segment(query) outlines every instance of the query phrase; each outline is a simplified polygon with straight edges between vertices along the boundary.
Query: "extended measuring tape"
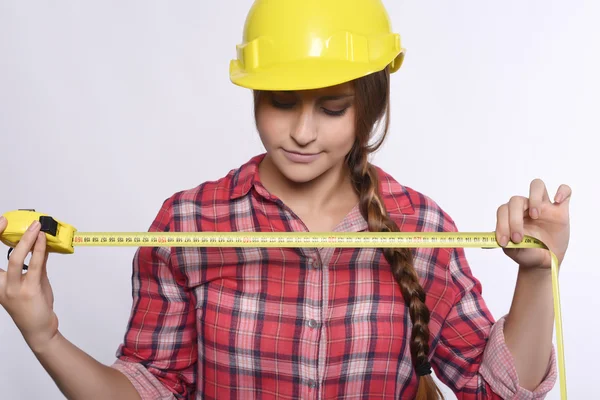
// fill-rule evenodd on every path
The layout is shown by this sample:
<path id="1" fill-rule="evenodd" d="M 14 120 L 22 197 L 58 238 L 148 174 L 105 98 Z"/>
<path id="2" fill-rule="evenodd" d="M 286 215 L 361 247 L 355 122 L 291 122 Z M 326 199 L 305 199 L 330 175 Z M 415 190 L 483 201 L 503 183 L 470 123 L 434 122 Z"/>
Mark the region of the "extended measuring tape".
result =
<path id="1" fill-rule="evenodd" d="M 79 232 L 72 226 L 56 220 L 51 217 L 32 210 L 20 210 L 5 213 L 8 224 L 0 240 L 11 248 L 15 247 L 33 221 L 40 221 L 42 231 L 46 233 L 48 252 L 71 254 L 76 246 L 99 247 L 235 247 L 322 248 L 327 247 L 342 248 L 500 248 L 494 232 L 463 233 L 459 232 L 406 232 L 395 233 L 373 232 L 344 232 L 340 233 L 280 232 Z M 552 261 L 551 268 L 559 376 L 561 399 L 567 399 L 562 322 L 558 276 L 558 260 L 554 253 L 550 252 Z M 548 248 L 544 243 L 533 237 L 525 236 L 520 244 L 508 243 L 507 248 Z"/>

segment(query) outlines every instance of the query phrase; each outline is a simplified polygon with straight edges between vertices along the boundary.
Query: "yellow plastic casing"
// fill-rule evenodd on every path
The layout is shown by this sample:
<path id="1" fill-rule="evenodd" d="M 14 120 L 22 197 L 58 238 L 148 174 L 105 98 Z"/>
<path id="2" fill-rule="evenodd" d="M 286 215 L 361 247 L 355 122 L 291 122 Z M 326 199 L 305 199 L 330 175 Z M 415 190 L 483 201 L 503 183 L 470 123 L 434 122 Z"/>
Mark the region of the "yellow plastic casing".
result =
<path id="1" fill-rule="evenodd" d="M 48 215 L 31 210 L 16 210 L 8 212 L 2 215 L 8 220 L 8 225 L 2 234 L 0 234 L 0 241 L 12 248 L 16 247 L 19 242 L 31 224 L 35 221 L 41 221 L 41 217 L 46 217 L 42 229 L 46 235 L 47 243 L 47 248 L 49 252 L 65 254 L 70 254 L 74 253 L 73 240 L 76 229 L 70 225 L 54 219 Z M 56 229 L 56 235 L 52 234 L 54 229 L 44 230 L 45 225 L 53 225 Z"/>

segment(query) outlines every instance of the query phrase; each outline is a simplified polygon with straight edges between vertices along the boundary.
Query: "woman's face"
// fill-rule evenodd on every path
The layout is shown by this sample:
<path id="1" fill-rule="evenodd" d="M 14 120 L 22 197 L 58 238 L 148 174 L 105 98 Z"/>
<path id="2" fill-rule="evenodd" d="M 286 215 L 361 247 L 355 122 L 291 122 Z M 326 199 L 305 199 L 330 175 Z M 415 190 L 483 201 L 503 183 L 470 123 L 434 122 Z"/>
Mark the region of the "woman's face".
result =
<path id="1" fill-rule="evenodd" d="M 341 85 L 315 90 L 279 92 L 264 92 L 260 97 L 256 112 L 257 126 L 263 144 L 273 163 L 286 178 L 297 183 L 304 183 L 314 180 L 329 171 L 338 171 L 344 164 L 346 155 L 350 152 L 355 140 L 354 88 L 350 82 Z"/>

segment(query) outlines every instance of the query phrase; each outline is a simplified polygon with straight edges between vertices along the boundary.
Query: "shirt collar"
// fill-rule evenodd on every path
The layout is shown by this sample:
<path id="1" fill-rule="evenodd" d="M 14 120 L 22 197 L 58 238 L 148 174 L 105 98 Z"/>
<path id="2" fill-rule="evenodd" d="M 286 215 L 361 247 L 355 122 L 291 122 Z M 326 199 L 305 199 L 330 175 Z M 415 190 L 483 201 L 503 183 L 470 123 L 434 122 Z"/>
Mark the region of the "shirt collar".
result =
<path id="1" fill-rule="evenodd" d="M 234 200 L 245 196 L 255 184 L 260 182 L 258 171 L 258 167 L 263 158 L 265 157 L 266 153 L 264 153 L 253 157 L 246 163 L 241 166 L 232 177 L 230 196 L 230 200 Z M 261 183 L 260 188 L 264 189 Z"/>

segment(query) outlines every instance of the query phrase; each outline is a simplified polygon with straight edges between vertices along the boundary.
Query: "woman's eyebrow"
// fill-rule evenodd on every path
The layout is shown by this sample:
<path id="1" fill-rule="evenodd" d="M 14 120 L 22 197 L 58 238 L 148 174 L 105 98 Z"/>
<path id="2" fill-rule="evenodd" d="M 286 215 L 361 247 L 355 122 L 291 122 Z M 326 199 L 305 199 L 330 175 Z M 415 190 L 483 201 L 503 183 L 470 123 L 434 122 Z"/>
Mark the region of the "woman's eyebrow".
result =
<path id="1" fill-rule="evenodd" d="M 319 102 L 320 101 L 328 101 L 337 100 L 354 97 L 356 95 L 353 93 L 341 93 L 339 94 L 322 96 L 318 97 Z M 288 95 L 296 97 L 298 97 L 298 93 L 295 91 L 273 91 L 274 94 L 284 95 Z"/>
<path id="2" fill-rule="evenodd" d="M 331 95 L 327 96 L 323 96 L 319 98 L 319 100 L 324 101 L 337 100 L 347 98 L 354 97 L 354 95 L 353 93 L 349 93 L 347 94 Z"/>

